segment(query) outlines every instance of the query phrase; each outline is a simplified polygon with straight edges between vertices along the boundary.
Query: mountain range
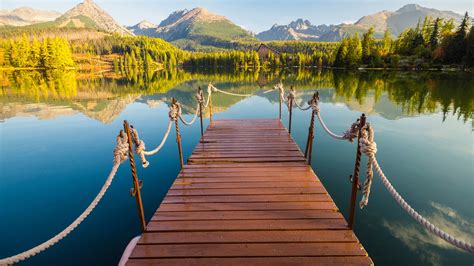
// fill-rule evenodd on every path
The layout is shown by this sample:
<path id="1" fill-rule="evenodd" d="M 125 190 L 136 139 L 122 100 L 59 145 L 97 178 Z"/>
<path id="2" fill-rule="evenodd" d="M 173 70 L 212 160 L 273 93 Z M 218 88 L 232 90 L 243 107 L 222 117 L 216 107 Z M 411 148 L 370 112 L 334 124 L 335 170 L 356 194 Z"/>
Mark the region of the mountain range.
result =
<path id="1" fill-rule="evenodd" d="M 110 33 L 117 33 L 123 35 L 135 35 L 125 27 L 119 24 L 106 12 L 91 0 L 84 0 L 84 2 L 78 4 L 63 14 L 53 11 L 46 11 L 23 7 L 15 9 L 11 11 L 3 10 L 0 11 L 0 26 L 12 27 L 19 26 L 25 26 L 29 29 L 42 28 L 40 29 L 51 28 L 82 28 L 95 29 Z"/>
<path id="2" fill-rule="evenodd" d="M 393 35 L 397 35 L 408 27 L 415 27 L 418 22 L 428 16 L 446 19 L 453 19 L 457 22 L 461 20 L 462 15 L 449 11 L 442 11 L 413 4 L 406 5 L 396 11 L 383 11 L 363 17 L 353 24 L 324 25 L 314 25 L 308 20 L 298 19 L 286 25 L 273 25 L 270 29 L 255 35 L 234 23 L 224 16 L 215 14 L 204 8 L 200 7 L 175 11 L 157 25 L 145 20 L 133 26 L 125 27 L 117 23 L 114 19 L 91 0 L 85 0 L 63 14 L 53 11 L 37 10 L 25 7 L 12 10 L 0 10 L 0 31 L 3 26 L 15 27 L 22 26 L 47 28 L 45 27 L 90 28 L 111 33 L 117 33 L 123 35 L 142 35 L 161 38 L 185 49 L 200 46 L 212 46 L 226 47 L 225 45 L 234 41 L 248 41 L 295 40 L 318 41 L 339 41 L 343 36 L 366 32 L 370 27 L 374 27 L 376 37 L 381 37 L 386 29 L 390 29 Z"/>
<path id="3" fill-rule="evenodd" d="M 46 11 L 25 7 L 21 7 L 11 10 L 0 10 L 0 26 L 10 25 L 11 26 L 24 26 L 44 22 L 50 21 L 54 20 L 60 16 L 61 16 L 61 13 L 54 11 Z"/>
<path id="4" fill-rule="evenodd" d="M 191 40 L 203 42 L 222 41 L 255 40 L 255 37 L 250 33 L 232 22 L 226 17 L 212 13 L 203 7 L 198 7 L 191 10 L 186 9 L 173 12 L 157 26 L 147 21 L 143 21 L 129 28 L 134 34 L 161 38 L 170 42 L 184 40 Z"/>
<path id="5" fill-rule="evenodd" d="M 391 33 L 396 36 L 408 27 L 416 27 L 418 21 L 423 19 L 428 16 L 435 18 L 442 18 L 447 20 L 452 19 L 457 22 L 462 19 L 462 15 L 449 11 L 442 11 L 424 7 L 414 4 L 408 4 L 394 12 L 385 10 L 380 12 L 362 17 L 358 21 L 353 24 L 325 25 L 313 25 L 307 20 L 299 19 L 286 25 L 273 25 L 271 29 L 260 33 L 256 37 L 263 41 L 278 40 L 296 40 L 319 41 L 339 41 L 343 36 L 355 34 L 357 32 L 362 33 L 373 27 L 377 37 L 381 37 L 386 29 L 390 29 Z"/>

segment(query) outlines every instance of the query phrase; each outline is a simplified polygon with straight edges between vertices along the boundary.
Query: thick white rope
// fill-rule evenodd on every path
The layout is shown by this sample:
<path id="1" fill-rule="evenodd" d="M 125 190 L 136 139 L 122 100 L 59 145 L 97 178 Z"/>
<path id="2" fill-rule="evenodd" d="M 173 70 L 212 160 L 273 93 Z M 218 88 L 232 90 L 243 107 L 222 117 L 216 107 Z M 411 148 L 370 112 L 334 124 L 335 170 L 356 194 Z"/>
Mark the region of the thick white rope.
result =
<path id="1" fill-rule="evenodd" d="M 362 127 L 361 133 L 362 135 L 359 141 L 360 150 L 364 154 L 371 154 L 375 155 L 377 151 L 377 147 L 374 141 L 374 137 L 373 130 L 368 122 L 363 129 Z M 364 182 L 363 191 L 363 196 L 359 204 L 361 209 L 366 206 L 367 206 L 370 193 L 371 187 L 373 180 L 373 170 L 372 166 L 374 157 L 372 156 L 368 156 L 366 171 L 366 178 Z"/>
<path id="2" fill-rule="evenodd" d="M 159 152 L 164 145 L 170 133 L 172 125 L 173 120 L 169 120 L 168 124 L 167 129 L 163 138 L 160 144 L 154 149 L 150 151 L 143 151 L 143 154 L 149 156 L 149 155 L 153 155 Z"/>
<path id="3" fill-rule="evenodd" d="M 285 102 L 287 101 L 285 95 L 285 91 L 282 83 L 281 82 L 275 86 L 276 87 L 274 88 L 279 90 L 280 98 L 283 101 L 281 102 Z"/>
<path id="4" fill-rule="evenodd" d="M 213 87 L 211 83 L 209 83 L 207 89 L 208 96 L 205 106 L 204 104 L 204 109 L 208 107 L 210 102 L 212 91 L 213 93 Z"/>
<path id="5" fill-rule="evenodd" d="M 137 130 L 132 126 L 131 127 L 131 134 L 133 141 L 135 145 L 135 153 L 139 155 L 142 165 L 143 169 L 144 168 L 148 167 L 149 163 L 146 159 L 145 154 L 145 149 L 146 149 L 144 141 L 139 138 L 139 135 Z"/>
<path id="6" fill-rule="evenodd" d="M 85 220 L 95 208 L 103 197 L 110 186 L 121 163 L 128 158 L 128 141 L 127 136 L 122 130 L 117 139 L 117 145 L 114 151 L 114 164 L 104 184 L 98 194 L 81 215 L 77 218 L 67 227 L 57 235 L 45 242 L 33 248 L 13 256 L 2 259 L 0 259 L 0 265 L 10 265 L 19 262 L 35 255 L 54 245 L 64 238 L 69 234 Z"/>
<path id="7" fill-rule="evenodd" d="M 353 142 L 353 140 L 357 137 L 358 133 L 358 124 L 357 122 L 352 124 L 351 128 L 345 131 L 343 135 L 338 135 L 333 132 L 327 127 L 320 114 L 320 112 L 316 112 L 316 115 L 321 125 L 326 132 L 333 138 L 339 140 L 348 140 L 349 142 Z"/>
<path id="8" fill-rule="evenodd" d="M 193 117 L 189 122 L 184 119 L 181 113 L 181 112 L 180 110 L 179 118 L 183 123 L 184 124 L 188 126 L 192 125 L 196 120 L 198 116 L 199 108 L 200 108 L 199 105 L 196 107 L 196 111 Z M 181 105 L 180 108 L 181 110 Z"/>
<path id="9" fill-rule="evenodd" d="M 211 86 L 211 88 L 212 88 L 214 92 L 219 92 L 229 95 L 233 96 L 246 97 L 250 97 L 255 95 L 251 94 L 240 94 L 232 93 L 221 90 L 217 88 L 213 85 L 210 83 L 209 82 L 209 86 Z"/>
<path id="10" fill-rule="evenodd" d="M 384 185 L 389 193 L 402 208 L 404 210 L 414 219 L 429 231 L 439 237 L 451 244 L 459 248 L 474 254 L 474 247 L 472 244 L 455 238 L 451 235 L 442 230 L 433 224 L 421 215 L 408 204 L 396 190 L 390 182 L 382 170 L 375 156 L 376 150 L 377 152 L 376 144 L 373 140 L 373 129 L 369 127 L 367 130 L 369 131 L 368 134 L 363 134 L 360 144 L 361 152 L 365 154 L 372 162 L 373 166 L 380 177 Z M 368 192 L 367 195 L 364 195 L 365 201 L 368 200 Z M 370 187 L 366 190 L 370 193 Z M 369 182 L 366 184 L 370 186 L 371 182 Z M 372 139 L 369 137 L 372 133 Z"/>
<path id="11" fill-rule="evenodd" d="M 305 107 L 303 107 L 297 103 L 299 102 L 296 101 L 296 99 L 294 99 L 294 103 L 297 108 L 303 111 L 305 111 L 313 107 L 310 105 L 309 105 Z"/>
<path id="12" fill-rule="evenodd" d="M 295 92 L 293 88 L 290 88 L 290 89 L 287 96 L 286 97 L 286 101 L 285 101 L 287 105 L 288 111 L 289 111 L 291 107 L 291 103 L 293 103 L 295 98 Z"/>

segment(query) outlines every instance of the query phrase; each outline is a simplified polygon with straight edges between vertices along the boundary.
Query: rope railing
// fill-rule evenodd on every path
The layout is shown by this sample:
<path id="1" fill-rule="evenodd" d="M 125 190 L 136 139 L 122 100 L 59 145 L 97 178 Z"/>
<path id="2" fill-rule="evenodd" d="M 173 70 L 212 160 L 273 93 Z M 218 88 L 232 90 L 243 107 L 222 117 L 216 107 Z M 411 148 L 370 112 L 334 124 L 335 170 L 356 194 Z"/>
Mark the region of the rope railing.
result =
<path id="1" fill-rule="evenodd" d="M 152 150 L 148 151 L 143 151 L 143 154 L 148 156 L 153 155 L 157 153 L 161 150 L 165 143 L 170 133 L 173 122 L 174 121 L 170 120 L 168 122 L 167 129 L 163 138 L 161 142 L 157 147 Z"/>
<path id="2" fill-rule="evenodd" d="M 255 95 L 253 94 L 239 94 L 235 93 L 227 92 L 223 90 L 221 90 L 215 87 L 213 84 L 209 83 L 208 87 L 212 87 L 211 88 L 213 92 L 218 92 L 229 95 L 233 96 L 244 97 L 250 97 Z"/>
<path id="3" fill-rule="evenodd" d="M 374 139 L 373 128 L 367 123 L 361 124 L 359 119 L 347 130 L 341 135 L 335 133 L 328 128 L 321 115 L 319 105 L 319 94 L 315 93 L 312 98 L 308 101 L 308 106 L 304 107 L 295 100 L 295 92 L 292 87 L 286 97 L 287 108 L 290 113 L 290 122 L 291 120 L 291 111 L 293 104 L 299 109 L 303 111 L 311 109 L 318 119 L 322 127 L 327 134 L 333 138 L 339 140 L 347 140 L 351 142 L 358 137 L 359 141 L 360 152 L 368 156 L 365 181 L 362 189 L 363 196 L 359 204 L 360 208 L 367 206 L 373 180 L 373 167 L 375 169 L 389 193 L 402 208 L 406 212 L 415 220 L 430 232 L 441 238 L 454 246 L 469 252 L 474 253 L 474 246 L 470 243 L 461 240 L 454 237 L 433 224 L 412 208 L 400 194 L 395 189 L 384 173 L 375 156 L 377 149 Z M 311 153 L 311 142 L 313 137 L 312 132 L 312 120 L 308 137 L 305 157 L 308 156 L 308 144 L 310 148 L 309 151 Z M 280 89 L 280 99 L 285 100 L 283 86 L 279 84 L 273 90 Z M 356 161 L 356 167 L 358 172 L 358 166 Z M 352 182 L 358 182 L 356 179 Z M 311 157 L 309 154 L 309 162 Z"/>
<path id="4" fill-rule="evenodd" d="M 15 255 L 0 260 L 0 265 L 10 265 L 21 261 L 36 255 L 51 247 L 63 239 L 68 235 L 76 228 L 89 216 L 99 203 L 109 188 L 121 164 L 128 158 L 127 154 L 129 148 L 129 144 L 127 136 L 123 130 L 117 137 L 117 144 L 114 150 L 114 163 L 112 168 L 100 191 L 86 209 L 68 226 L 55 236 L 44 242 L 28 250 Z"/>
<path id="5" fill-rule="evenodd" d="M 406 201 L 397 191 L 393 186 L 381 168 L 375 156 L 377 149 L 376 144 L 373 139 L 374 134 L 372 127 L 368 125 L 364 128 L 364 132 L 361 137 L 360 146 L 362 153 L 368 157 L 368 161 L 375 169 L 381 179 L 383 184 L 389 193 L 402 208 L 406 212 L 415 220 L 430 232 L 434 234 L 452 245 L 474 254 L 474 246 L 470 243 L 461 240 L 456 238 L 433 224 L 415 210 Z M 370 192 L 370 188 L 372 183 L 372 178 L 368 177 L 364 185 L 363 197 L 360 203 L 361 208 L 367 205 Z M 371 166 L 367 168 L 371 168 Z"/>
<path id="6" fill-rule="evenodd" d="M 129 153 L 130 145 L 135 145 L 135 153 L 138 154 L 142 163 L 142 167 L 146 168 L 150 163 L 146 160 L 146 156 L 153 155 L 159 152 L 164 145 L 169 135 L 173 121 L 176 119 L 175 115 L 177 114 L 176 107 L 172 106 L 173 110 L 170 110 L 170 119 L 164 136 L 160 144 L 154 149 L 147 152 L 144 141 L 140 139 L 137 129 L 130 125 L 131 140 L 131 144 L 125 131 L 121 130 L 116 139 L 117 143 L 114 149 L 114 163 L 104 184 L 99 192 L 89 205 L 71 224 L 56 235 L 48 240 L 28 250 L 15 255 L 0 260 L 0 265 L 10 265 L 21 261 L 36 255 L 51 247 L 63 239 L 68 235 L 76 228 L 89 216 L 99 203 L 109 188 L 121 164 L 126 160 L 130 158 Z M 140 188 L 136 187 L 133 193 Z"/>

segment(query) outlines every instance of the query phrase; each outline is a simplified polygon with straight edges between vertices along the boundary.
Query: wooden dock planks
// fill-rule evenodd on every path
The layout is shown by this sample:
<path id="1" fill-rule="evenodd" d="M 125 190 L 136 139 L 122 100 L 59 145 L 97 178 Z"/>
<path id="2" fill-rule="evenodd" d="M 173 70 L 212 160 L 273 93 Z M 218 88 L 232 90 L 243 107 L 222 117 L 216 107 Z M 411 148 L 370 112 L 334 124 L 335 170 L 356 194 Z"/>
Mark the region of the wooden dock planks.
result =
<path id="1" fill-rule="evenodd" d="M 372 262 L 323 186 L 305 160 L 300 150 L 279 120 L 217 120 L 209 127 L 167 194 L 129 258 L 127 265 L 314 265 L 371 265 Z"/>

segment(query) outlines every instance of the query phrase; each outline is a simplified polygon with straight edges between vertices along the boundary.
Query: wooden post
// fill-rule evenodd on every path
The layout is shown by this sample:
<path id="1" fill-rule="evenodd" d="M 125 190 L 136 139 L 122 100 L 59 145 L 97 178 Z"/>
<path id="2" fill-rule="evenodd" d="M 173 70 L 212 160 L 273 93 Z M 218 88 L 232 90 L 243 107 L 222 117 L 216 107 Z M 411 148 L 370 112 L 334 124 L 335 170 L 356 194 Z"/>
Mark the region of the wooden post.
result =
<path id="1" fill-rule="evenodd" d="M 212 123 L 212 118 L 213 114 L 212 109 L 212 92 L 208 95 L 209 99 L 209 103 L 210 119 L 210 123 Z"/>
<path id="2" fill-rule="evenodd" d="M 179 118 L 177 117 L 175 121 L 176 136 L 176 140 L 178 147 L 179 156 L 181 169 L 185 168 L 184 167 L 184 163 L 182 149 L 181 141 L 181 137 L 179 129 Z M 176 105 L 177 103 L 177 101 L 174 97 L 172 100 L 172 105 Z"/>
<path id="3" fill-rule="evenodd" d="M 141 194 L 140 190 L 142 186 L 142 181 L 138 179 L 136 168 L 133 151 L 133 142 L 130 128 L 129 124 L 126 119 L 124 122 L 124 129 L 127 135 L 129 146 L 129 150 L 128 152 L 132 175 L 132 178 L 134 187 L 130 189 L 131 196 L 135 197 L 138 210 L 138 214 L 140 222 L 140 225 L 142 233 L 146 231 L 146 226 L 142 201 Z"/>
<path id="4" fill-rule="evenodd" d="M 203 92 L 200 86 L 198 88 L 198 92 L 196 92 L 200 95 L 198 99 L 199 103 L 199 109 L 200 123 L 201 135 L 201 139 L 203 136 L 203 118 L 202 114 L 203 106 Z"/>
<path id="5" fill-rule="evenodd" d="M 314 121 L 315 111 L 313 110 L 311 114 L 311 118 L 310 123 L 307 140 L 305 151 L 305 158 L 307 158 L 308 164 L 309 165 L 311 164 L 312 150 L 312 146 L 314 138 Z"/>
<path id="6" fill-rule="evenodd" d="M 292 110 L 293 104 L 293 100 L 292 98 L 289 104 L 289 133 L 291 134 L 292 118 Z M 290 90 L 293 90 L 293 86 L 292 87 L 291 85 Z"/>
<path id="7" fill-rule="evenodd" d="M 358 132 L 359 130 L 356 153 L 356 157 L 353 175 L 352 176 L 352 188 L 350 202 L 349 224 L 349 228 L 352 229 L 354 224 L 356 204 L 357 197 L 357 193 L 359 189 L 359 177 L 361 158 L 360 141 L 362 130 L 362 129 L 365 125 L 366 121 L 366 117 L 365 114 L 362 114 L 359 121 L 359 127 Z"/>
<path id="8" fill-rule="evenodd" d="M 281 121 L 282 117 L 282 99 L 280 93 L 279 95 L 279 118 Z"/>

